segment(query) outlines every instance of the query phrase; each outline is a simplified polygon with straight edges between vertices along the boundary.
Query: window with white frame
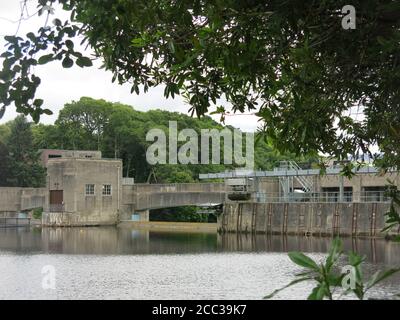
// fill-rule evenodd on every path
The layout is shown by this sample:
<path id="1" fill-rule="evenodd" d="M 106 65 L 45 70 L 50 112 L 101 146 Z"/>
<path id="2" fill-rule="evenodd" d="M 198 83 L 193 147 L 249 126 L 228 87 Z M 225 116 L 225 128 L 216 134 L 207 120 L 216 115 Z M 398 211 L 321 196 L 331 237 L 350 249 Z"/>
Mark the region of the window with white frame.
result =
<path id="1" fill-rule="evenodd" d="M 110 184 L 104 184 L 102 188 L 102 195 L 111 195 L 112 193 L 112 189 Z"/>
<path id="2" fill-rule="evenodd" d="M 85 189 L 85 194 L 88 195 L 95 195 L 95 185 L 93 184 L 86 184 Z"/>

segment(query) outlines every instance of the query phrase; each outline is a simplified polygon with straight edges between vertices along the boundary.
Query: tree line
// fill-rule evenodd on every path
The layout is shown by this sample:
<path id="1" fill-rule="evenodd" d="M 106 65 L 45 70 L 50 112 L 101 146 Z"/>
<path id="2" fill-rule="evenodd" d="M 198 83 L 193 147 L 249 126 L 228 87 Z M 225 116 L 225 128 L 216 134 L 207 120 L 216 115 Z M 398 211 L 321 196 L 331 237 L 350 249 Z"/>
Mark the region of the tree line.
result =
<path id="1" fill-rule="evenodd" d="M 194 118 L 181 113 L 158 110 L 150 110 L 146 112 L 137 111 L 133 107 L 119 103 L 114 103 L 103 100 L 97 100 L 87 97 L 83 97 L 78 101 L 74 101 L 65 105 L 54 124 L 47 125 L 30 123 L 24 116 L 19 116 L 14 120 L 0 126 L 0 139 L 1 185 L 6 186 L 36 187 L 44 184 L 45 173 L 39 162 L 39 149 L 95 150 L 100 150 L 104 158 L 119 158 L 123 160 L 123 176 L 128 177 L 134 177 L 136 182 L 165 183 L 183 183 L 197 181 L 200 173 L 217 172 L 234 169 L 234 165 L 211 164 L 207 165 L 183 165 L 179 164 L 149 165 L 146 160 L 146 150 L 152 142 L 146 141 L 146 134 L 150 129 L 158 128 L 167 133 L 169 121 L 177 121 L 179 130 L 190 127 L 200 134 L 202 129 L 216 129 L 223 130 L 223 126 L 207 116 L 200 118 Z M 271 147 L 262 139 L 258 139 L 255 148 L 255 165 L 257 169 L 270 170 L 282 160 L 293 159 L 303 161 L 307 158 L 296 158 L 291 154 L 282 155 Z M 306 161 L 312 161 L 311 157 Z"/>

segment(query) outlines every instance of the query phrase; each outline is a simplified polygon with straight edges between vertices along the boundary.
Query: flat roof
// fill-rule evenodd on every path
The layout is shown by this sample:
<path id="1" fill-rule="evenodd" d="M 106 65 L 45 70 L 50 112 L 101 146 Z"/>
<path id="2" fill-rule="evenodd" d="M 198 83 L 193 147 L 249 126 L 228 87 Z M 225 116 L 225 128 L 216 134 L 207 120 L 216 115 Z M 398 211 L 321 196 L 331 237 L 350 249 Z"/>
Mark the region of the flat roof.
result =
<path id="1" fill-rule="evenodd" d="M 112 161 L 118 162 L 122 162 L 122 159 L 116 158 L 87 158 L 73 157 L 69 157 L 67 158 L 52 158 L 48 159 L 48 163 L 53 162 L 57 162 L 78 161 L 97 162 L 101 161 L 114 162 Z"/>
<path id="2" fill-rule="evenodd" d="M 79 150 L 63 149 L 39 149 L 39 151 L 52 151 L 69 152 L 102 152 L 99 150 Z"/>

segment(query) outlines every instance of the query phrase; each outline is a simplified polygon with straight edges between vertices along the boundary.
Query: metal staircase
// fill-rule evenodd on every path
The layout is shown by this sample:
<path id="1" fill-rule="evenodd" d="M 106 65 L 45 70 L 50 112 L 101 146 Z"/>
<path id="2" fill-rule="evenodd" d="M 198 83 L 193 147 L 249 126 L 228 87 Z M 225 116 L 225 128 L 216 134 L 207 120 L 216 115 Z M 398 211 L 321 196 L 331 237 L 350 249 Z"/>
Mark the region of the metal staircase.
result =
<path id="1" fill-rule="evenodd" d="M 313 190 L 313 181 L 311 177 L 307 176 L 295 176 L 295 178 L 300 184 L 305 192 L 312 192 Z M 294 171 L 302 170 L 295 161 L 288 161 L 290 167 L 289 170 L 296 170 Z"/>
<path id="2" fill-rule="evenodd" d="M 293 175 L 295 176 L 283 176 L 279 178 L 280 183 L 282 188 L 286 194 L 290 192 L 290 185 L 293 185 L 293 179 L 294 179 L 300 184 L 303 191 L 307 193 L 312 192 L 313 190 L 313 182 L 312 177 L 308 176 Z M 275 168 L 279 171 L 293 171 L 297 172 L 300 170 L 302 170 L 300 166 L 294 161 L 282 161 L 279 168 Z"/>

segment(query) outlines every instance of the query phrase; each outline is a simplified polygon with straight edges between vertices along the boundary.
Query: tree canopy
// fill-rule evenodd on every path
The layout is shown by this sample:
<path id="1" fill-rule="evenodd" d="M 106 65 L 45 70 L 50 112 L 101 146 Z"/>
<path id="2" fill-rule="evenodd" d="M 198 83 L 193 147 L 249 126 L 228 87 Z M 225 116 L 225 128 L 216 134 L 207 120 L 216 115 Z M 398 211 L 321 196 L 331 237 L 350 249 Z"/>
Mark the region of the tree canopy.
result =
<path id="1" fill-rule="evenodd" d="M 33 143 L 36 149 L 52 149 L 101 150 L 104 158 L 122 158 L 124 167 L 124 177 L 134 177 L 137 182 L 193 182 L 198 180 L 199 173 L 220 172 L 234 168 L 234 165 L 208 164 L 197 165 L 191 164 L 186 165 L 178 164 L 159 164 L 152 166 L 146 162 L 146 150 L 153 143 L 146 140 L 146 134 L 150 129 L 157 128 L 161 129 L 168 135 L 169 121 L 177 121 L 179 131 L 186 128 L 192 128 L 200 135 L 202 129 L 221 129 L 225 128 L 207 116 L 197 119 L 181 113 L 158 110 L 152 110 L 145 112 L 138 111 L 130 106 L 82 96 L 80 100 L 67 103 L 61 111 L 54 125 L 46 125 L 40 124 L 32 126 L 33 136 Z M 255 149 L 255 169 L 269 170 L 278 165 L 279 161 L 290 159 L 301 161 L 318 161 L 311 158 L 297 158 L 292 154 L 281 154 L 269 145 L 262 139 Z M 0 131 L 8 132 L 5 128 L 10 125 L 0 126 Z M 222 154 L 225 149 L 221 148 Z M 185 142 L 180 142 L 179 146 Z"/>
<path id="2" fill-rule="evenodd" d="M 57 3 L 71 13 L 69 21 L 54 19 L 53 25 L 28 33 L 25 37 L 11 36 L 5 37 L 8 43 L 0 76 L 0 101 L 4 106 L 15 103 L 19 112 L 30 113 L 36 122 L 41 114 L 52 112 L 42 109 L 43 100 L 34 96 L 41 80 L 30 71 L 32 66 L 58 61 L 66 68 L 74 66 L 87 67 L 92 65 L 91 59 L 77 49 L 72 40 L 81 35 L 94 54 L 94 59 L 102 59 L 104 68 L 113 72 L 113 81 L 132 84 L 132 93 L 161 84 L 165 84 L 165 96 L 183 95 L 192 107 L 191 111 L 202 117 L 221 97 L 225 97 L 236 113 L 255 109 L 264 122 L 264 131 L 270 144 L 281 151 L 289 151 L 297 154 L 317 152 L 334 156 L 340 159 L 369 153 L 371 146 L 377 145 L 384 156 L 374 155 L 381 167 L 400 166 L 400 89 L 399 47 L 400 3 L 394 0 L 364 0 L 352 1 L 356 14 L 356 29 L 344 29 L 341 22 L 345 15 L 342 10 L 348 1 L 337 0 L 317 1 L 289 0 L 185 0 L 177 1 L 155 0 L 38 0 L 39 14 L 49 14 Z M 351 113 L 361 113 L 358 121 Z M 221 106 L 218 111 L 227 112 Z"/>
<path id="3" fill-rule="evenodd" d="M 31 125 L 24 116 L 18 116 L 15 120 L 2 127 L 9 127 L 10 133 L 4 137 L 5 143 L 0 141 L 0 186 L 27 187 L 43 187 L 45 184 L 45 170 L 39 162 L 39 154 L 33 142 L 34 142 Z"/>

